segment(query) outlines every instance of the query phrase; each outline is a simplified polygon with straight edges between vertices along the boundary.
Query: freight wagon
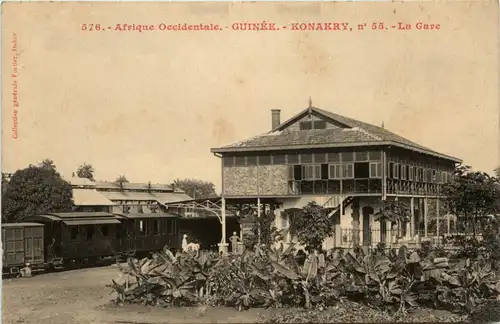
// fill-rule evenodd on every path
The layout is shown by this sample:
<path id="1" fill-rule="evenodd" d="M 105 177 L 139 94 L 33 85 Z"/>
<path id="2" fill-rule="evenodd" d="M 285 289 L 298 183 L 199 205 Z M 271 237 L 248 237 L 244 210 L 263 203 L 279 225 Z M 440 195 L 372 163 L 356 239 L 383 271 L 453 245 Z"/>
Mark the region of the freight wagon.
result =
<path id="1" fill-rule="evenodd" d="M 35 223 L 8 223 L 2 225 L 2 270 L 3 274 L 15 274 L 19 273 L 21 268 L 28 266 L 33 270 L 43 269 L 45 265 L 44 254 L 44 228 L 43 224 Z"/>

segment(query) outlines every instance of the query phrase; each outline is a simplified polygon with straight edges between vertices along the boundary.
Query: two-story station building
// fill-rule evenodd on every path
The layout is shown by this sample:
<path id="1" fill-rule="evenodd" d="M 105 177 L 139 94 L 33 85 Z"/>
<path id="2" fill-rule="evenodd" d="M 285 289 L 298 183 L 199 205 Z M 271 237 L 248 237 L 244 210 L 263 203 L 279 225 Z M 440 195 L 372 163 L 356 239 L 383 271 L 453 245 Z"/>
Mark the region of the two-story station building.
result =
<path id="1" fill-rule="evenodd" d="M 413 240 L 418 232 L 420 237 L 439 234 L 439 226 L 431 227 L 433 221 L 438 223 L 445 213 L 443 204 L 439 203 L 443 184 L 450 182 L 456 163 L 461 163 L 460 159 L 440 153 L 397 135 L 384 128 L 349 118 L 316 107 L 310 106 L 284 122 L 280 122 L 280 110 L 271 110 L 272 127 L 269 132 L 225 146 L 210 150 L 222 160 L 222 206 L 233 205 L 253 204 L 260 216 L 263 208 L 275 210 L 277 228 L 287 228 L 289 212 L 302 208 L 312 200 L 328 209 L 329 215 L 334 218 L 336 235 L 324 243 L 325 248 L 350 245 L 352 229 L 358 231 L 360 242 L 364 245 L 371 245 L 385 239 L 390 223 L 374 221 L 373 215 L 383 206 L 383 201 L 394 199 L 405 201 L 411 208 L 411 221 L 407 224 L 399 224 L 402 239 Z"/>

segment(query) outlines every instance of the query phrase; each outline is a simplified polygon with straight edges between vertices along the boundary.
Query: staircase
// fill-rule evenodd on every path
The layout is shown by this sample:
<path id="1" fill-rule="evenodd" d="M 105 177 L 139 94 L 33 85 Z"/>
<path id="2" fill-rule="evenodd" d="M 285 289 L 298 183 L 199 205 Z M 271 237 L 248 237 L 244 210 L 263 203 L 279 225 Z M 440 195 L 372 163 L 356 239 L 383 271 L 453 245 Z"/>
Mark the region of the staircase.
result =
<path id="1" fill-rule="evenodd" d="M 353 202 L 354 198 L 353 196 L 346 196 L 342 201 L 337 203 L 332 209 L 332 202 L 333 198 L 339 198 L 337 197 L 332 197 L 332 199 L 328 200 L 323 206 L 324 208 L 329 210 L 328 216 L 329 218 L 335 215 L 336 214 L 340 214 L 341 208 L 344 210 Z"/>

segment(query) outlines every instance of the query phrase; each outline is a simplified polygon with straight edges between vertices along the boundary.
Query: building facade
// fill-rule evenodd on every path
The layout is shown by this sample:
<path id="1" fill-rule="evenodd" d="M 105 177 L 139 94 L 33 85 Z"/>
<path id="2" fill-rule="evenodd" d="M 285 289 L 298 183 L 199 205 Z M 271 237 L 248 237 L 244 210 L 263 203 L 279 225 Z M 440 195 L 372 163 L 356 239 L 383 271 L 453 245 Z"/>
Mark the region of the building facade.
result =
<path id="1" fill-rule="evenodd" d="M 365 245 L 372 245 L 386 240 L 394 224 L 374 221 L 373 215 L 382 208 L 388 200 L 406 201 L 411 210 L 411 220 L 407 223 L 398 225 L 399 240 L 412 241 L 418 236 L 440 235 L 440 217 L 445 215 L 444 204 L 440 203 L 443 185 L 451 180 L 455 167 L 461 160 L 435 151 L 410 141 L 383 128 L 332 113 L 311 105 L 281 124 L 279 110 L 271 110 L 271 131 L 253 138 L 211 150 L 222 162 L 222 196 L 228 203 L 235 204 L 242 202 L 256 201 L 259 216 L 263 208 L 275 210 L 277 228 L 286 228 L 289 224 L 289 211 L 300 209 L 312 200 L 323 206 L 334 219 L 336 235 L 325 242 L 325 248 L 352 244 L 352 235 L 359 233 L 359 241 Z"/>

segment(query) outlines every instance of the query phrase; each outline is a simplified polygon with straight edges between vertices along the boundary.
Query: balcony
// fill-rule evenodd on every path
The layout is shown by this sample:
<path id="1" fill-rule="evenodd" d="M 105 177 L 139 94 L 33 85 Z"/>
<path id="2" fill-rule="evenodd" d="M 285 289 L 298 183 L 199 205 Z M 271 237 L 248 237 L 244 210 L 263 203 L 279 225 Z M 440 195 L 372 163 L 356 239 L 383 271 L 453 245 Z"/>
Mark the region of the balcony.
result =
<path id="1" fill-rule="evenodd" d="M 338 180 L 295 180 L 289 181 L 289 195 L 331 195 L 340 194 L 344 195 L 355 194 L 382 194 L 382 179 L 347 179 L 342 181 Z"/>

